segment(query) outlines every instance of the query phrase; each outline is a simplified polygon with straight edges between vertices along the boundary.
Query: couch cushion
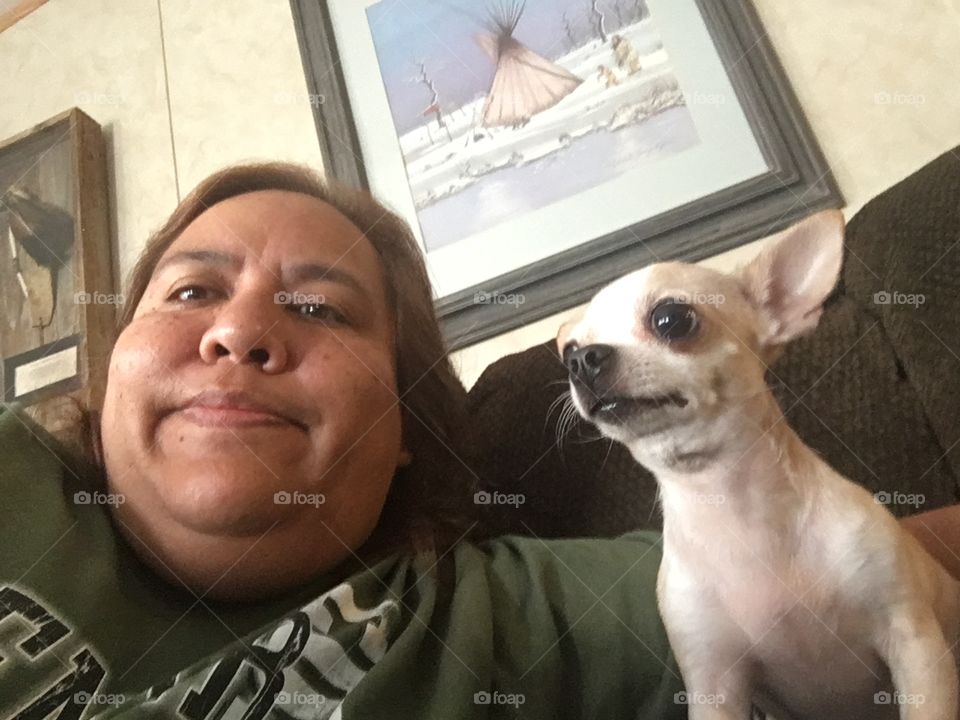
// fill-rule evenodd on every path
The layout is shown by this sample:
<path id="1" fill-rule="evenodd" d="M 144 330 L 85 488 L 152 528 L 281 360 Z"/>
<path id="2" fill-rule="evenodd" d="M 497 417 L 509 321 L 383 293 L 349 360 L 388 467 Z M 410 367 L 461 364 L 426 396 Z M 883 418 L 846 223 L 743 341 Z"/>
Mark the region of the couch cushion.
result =
<path id="1" fill-rule="evenodd" d="M 945 460 L 956 475 L 960 469 L 960 271 L 960 152 L 952 149 L 868 203 L 850 223 L 848 235 L 848 258 L 845 269 L 847 293 L 860 299 L 881 321 L 902 367 L 916 391 L 932 429 L 945 451 Z M 923 304 L 905 302 L 911 295 Z"/>

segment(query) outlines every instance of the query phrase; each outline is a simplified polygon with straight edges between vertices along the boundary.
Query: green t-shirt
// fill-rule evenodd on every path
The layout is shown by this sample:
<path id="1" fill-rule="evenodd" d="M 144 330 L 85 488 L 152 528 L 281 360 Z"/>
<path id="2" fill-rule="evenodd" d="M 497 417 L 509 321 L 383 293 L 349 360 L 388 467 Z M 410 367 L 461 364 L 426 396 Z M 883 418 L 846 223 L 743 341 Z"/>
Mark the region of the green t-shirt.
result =
<path id="1" fill-rule="evenodd" d="M 293 596 L 255 605 L 218 604 L 172 590 L 142 567 L 113 529 L 106 506 L 74 500 L 87 468 L 68 467 L 55 440 L 15 412 L 0 411 L 0 548 L 0 718 L 171 718 L 200 719 L 381 718 L 539 718 L 668 719 L 686 717 L 680 677 L 655 606 L 655 580 L 660 560 L 659 534 L 638 532 L 611 539 L 542 540 L 510 536 L 478 543 L 463 542 L 441 557 L 428 553 L 395 555 L 345 579 L 334 573 L 318 579 Z"/>

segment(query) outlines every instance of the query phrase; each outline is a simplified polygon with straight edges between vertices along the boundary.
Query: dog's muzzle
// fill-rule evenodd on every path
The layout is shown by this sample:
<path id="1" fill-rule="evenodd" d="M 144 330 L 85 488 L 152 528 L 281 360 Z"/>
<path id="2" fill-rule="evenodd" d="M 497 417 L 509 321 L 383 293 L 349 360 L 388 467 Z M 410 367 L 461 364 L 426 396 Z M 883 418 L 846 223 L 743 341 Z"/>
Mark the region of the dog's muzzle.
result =
<path id="1" fill-rule="evenodd" d="M 606 368 L 610 366 L 615 358 L 615 348 L 609 345 L 601 344 L 593 344 L 582 347 L 570 346 L 565 349 L 563 360 L 572 380 L 591 391 L 595 391 L 598 380 Z"/>
<path id="2" fill-rule="evenodd" d="M 564 349 L 563 361 L 568 370 L 573 391 L 579 396 L 585 416 L 591 421 L 612 424 L 621 424 L 641 414 L 673 408 L 685 408 L 689 402 L 679 391 L 670 391 L 640 395 L 616 390 L 612 387 L 616 382 L 618 352 L 613 346 L 602 344 L 592 344 L 580 348 L 571 343 Z"/>

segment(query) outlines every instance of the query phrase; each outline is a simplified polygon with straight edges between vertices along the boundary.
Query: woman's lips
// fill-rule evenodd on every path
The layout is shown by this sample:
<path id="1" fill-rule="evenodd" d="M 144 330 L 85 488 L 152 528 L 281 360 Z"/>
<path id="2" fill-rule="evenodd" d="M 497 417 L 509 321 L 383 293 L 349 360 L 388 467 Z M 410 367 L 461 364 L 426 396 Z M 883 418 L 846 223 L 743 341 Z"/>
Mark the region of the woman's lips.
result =
<path id="1" fill-rule="evenodd" d="M 233 430 L 246 428 L 293 427 L 307 433 L 307 426 L 287 412 L 285 407 L 275 400 L 257 397 L 247 391 L 212 388 L 199 393 L 181 405 L 178 411 L 186 419 L 194 424 L 204 427 L 229 429 Z"/>
<path id="2" fill-rule="evenodd" d="M 203 427 L 233 429 L 268 427 L 296 427 L 287 419 L 268 412 L 230 407 L 219 407 L 199 405 L 192 405 L 179 410 L 186 420 Z"/>

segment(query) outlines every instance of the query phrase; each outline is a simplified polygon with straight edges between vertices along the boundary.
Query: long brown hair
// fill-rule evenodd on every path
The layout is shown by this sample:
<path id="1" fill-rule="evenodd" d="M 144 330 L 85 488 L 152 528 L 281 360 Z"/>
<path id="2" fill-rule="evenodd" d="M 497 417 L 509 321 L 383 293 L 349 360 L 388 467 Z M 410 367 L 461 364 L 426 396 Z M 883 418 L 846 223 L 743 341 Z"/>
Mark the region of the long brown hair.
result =
<path id="1" fill-rule="evenodd" d="M 192 221 L 216 203 L 246 193 L 262 190 L 283 190 L 309 195 L 333 206 L 359 228 L 377 252 L 385 272 L 388 299 L 395 317 L 397 390 L 401 406 L 404 445 L 415 458 L 409 466 L 396 470 L 379 524 L 359 555 L 366 562 L 389 553 L 421 545 L 425 540 L 445 549 L 462 537 L 479 535 L 479 527 L 474 521 L 472 499 L 475 477 L 461 460 L 465 421 L 466 391 L 454 371 L 434 311 L 431 286 L 420 248 L 406 223 L 365 192 L 329 182 L 308 167 L 287 163 L 261 163 L 230 166 L 208 177 L 187 196 L 148 241 L 129 278 L 117 329 L 117 335 L 129 324 L 164 252 Z M 94 457 L 101 477 L 106 475 L 100 461 L 97 413 L 85 413 L 84 420 L 95 447 L 86 449 L 85 457 Z"/>

